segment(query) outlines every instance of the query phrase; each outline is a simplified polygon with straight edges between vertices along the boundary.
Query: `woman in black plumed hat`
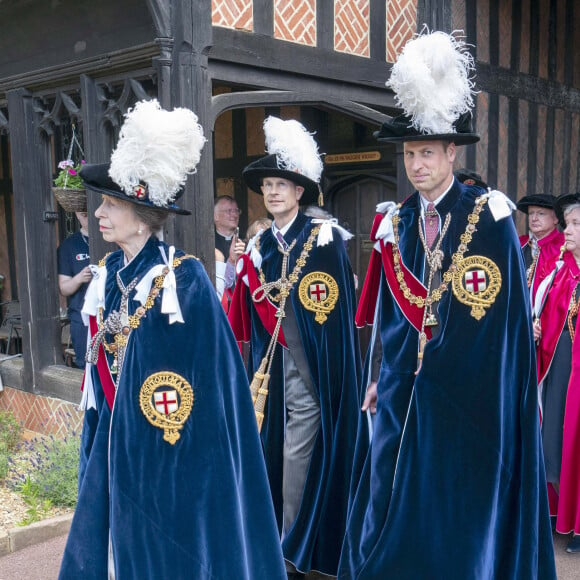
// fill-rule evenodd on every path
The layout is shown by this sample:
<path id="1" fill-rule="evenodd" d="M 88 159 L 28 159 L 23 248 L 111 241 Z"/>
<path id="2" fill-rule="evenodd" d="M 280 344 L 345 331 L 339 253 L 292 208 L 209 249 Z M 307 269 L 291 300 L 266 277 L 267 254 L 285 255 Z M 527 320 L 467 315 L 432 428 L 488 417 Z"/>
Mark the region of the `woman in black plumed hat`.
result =
<path id="1" fill-rule="evenodd" d="M 286 578 L 271 501 L 266 501 L 269 491 L 245 372 L 239 351 L 211 283 L 198 259 L 162 242 L 158 235 L 169 213 L 187 214 L 175 203 L 182 193 L 187 175 L 195 170 L 205 139 L 195 114 L 187 109 L 162 110 L 156 101 L 143 101 L 127 114 L 118 145 L 108 165 L 87 165 L 81 173 L 87 189 L 102 195 L 102 203 L 95 212 L 103 238 L 121 248 L 102 259 L 88 290 L 83 309 L 90 328 L 82 406 L 85 410 L 78 502 L 61 566 L 60 579 L 213 578 Z"/>

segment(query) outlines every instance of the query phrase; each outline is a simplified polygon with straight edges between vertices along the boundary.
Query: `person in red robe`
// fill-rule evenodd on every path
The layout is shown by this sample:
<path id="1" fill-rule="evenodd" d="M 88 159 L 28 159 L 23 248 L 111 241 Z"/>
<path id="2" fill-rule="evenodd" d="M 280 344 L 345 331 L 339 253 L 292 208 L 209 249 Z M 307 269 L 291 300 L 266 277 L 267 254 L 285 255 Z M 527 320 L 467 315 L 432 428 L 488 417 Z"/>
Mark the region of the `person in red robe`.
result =
<path id="1" fill-rule="evenodd" d="M 578 460 L 580 453 L 580 339 L 578 335 L 577 317 L 580 294 L 580 194 L 576 193 L 558 197 L 555 206 L 559 219 L 565 227 L 564 233 L 566 250 L 553 273 L 539 289 L 536 305 L 542 303 L 539 321 L 535 324 L 534 335 L 538 343 L 538 379 L 542 416 L 542 434 L 547 480 L 555 492 L 550 502 L 551 513 L 558 533 L 566 534 L 573 533 L 566 548 L 566 552 L 580 552 L 580 464 Z"/>
<path id="2" fill-rule="evenodd" d="M 532 306 L 534 303 L 538 288 L 542 281 L 553 271 L 564 241 L 564 235 L 557 229 L 558 221 L 554 207 L 555 197 L 548 194 L 535 194 L 525 196 L 518 201 L 517 208 L 528 216 L 528 223 L 529 233 L 519 237 L 526 270 L 527 280 Z"/>

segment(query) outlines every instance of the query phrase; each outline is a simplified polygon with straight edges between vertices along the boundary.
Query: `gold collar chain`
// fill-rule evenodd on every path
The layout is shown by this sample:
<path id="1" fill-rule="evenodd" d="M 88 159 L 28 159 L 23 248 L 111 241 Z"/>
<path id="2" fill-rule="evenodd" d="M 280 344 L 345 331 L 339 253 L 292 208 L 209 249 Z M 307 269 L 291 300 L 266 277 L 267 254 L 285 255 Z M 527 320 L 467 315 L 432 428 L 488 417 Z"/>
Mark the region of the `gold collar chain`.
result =
<path id="1" fill-rule="evenodd" d="M 535 271 L 539 257 L 540 253 L 540 249 L 538 245 L 538 249 L 536 253 L 533 257 L 532 263 L 530 265 L 527 271 L 527 285 L 529 289 L 531 287 Z"/>
<path id="2" fill-rule="evenodd" d="M 568 328 L 572 343 L 574 342 L 575 330 L 573 318 L 577 316 L 580 308 L 579 302 L 576 299 L 576 295 L 578 287 L 577 284 L 572 293 L 567 319 Z"/>
<path id="3" fill-rule="evenodd" d="M 292 288 L 297 281 L 302 270 L 313 247 L 314 241 L 320 230 L 320 226 L 316 226 L 304 244 L 300 255 L 291 274 L 286 279 L 286 271 L 289 255 L 296 243 L 296 239 L 292 242 L 287 250 L 283 251 L 279 249 L 283 255 L 283 260 L 280 279 L 273 282 L 266 282 L 262 269 L 260 267 L 259 274 L 261 284 L 252 294 L 252 300 L 257 303 L 267 298 L 279 303 L 276 314 L 277 321 L 265 354 L 249 385 L 259 432 L 261 430 L 269 388 L 270 373 L 275 352 L 275 348 L 280 330 L 282 321 L 285 316 L 286 301 Z M 276 288 L 279 292 L 275 297 L 270 292 Z M 256 242 L 256 248 L 259 252 L 259 237 Z"/>
<path id="4" fill-rule="evenodd" d="M 468 251 L 468 246 L 472 239 L 473 235 L 477 229 L 476 225 L 480 219 L 479 215 L 487 202 L 487 198 L 480 197 L 476 199 L 474 208 L 467 218 L 467 225 L 465 231 L 460 237 L 460 243 L 456 251 L 452 256 L 452 262 L 447 271 L 443 273 L 441 285 L 425 298 L 413 294 L 405 282 L 404 275 L 401 268 L 401 257 L 399 247 L 399 237 L 398 226 L 400 219 L 399 214 L 395 215 L 392 219 L 394 234 L 393 254 L 394 268 L 399 285 L 402 292 L 405 297 L 410 303 L 422 308 L 427 304 L 429 306 L 439 301 L 444 293 L 447 290 L 452 279 L 453 273 L 457 270 L 457 266 L 463 259 L 464 254 Z"/>
<path id="5" fill-rule="evenodd" d="M 144 305 L 137 307 L 135 314 L 126 316 L 126 321 L 122 313 L 120 314 L 122 325 L 120 332 L 114 333 L 113 342 L 108 343 L 103 339 L 106 332 L 106 321 L 103 320 L 103 308 L 99 308 L 98 328 L 98 332 L 95 337 L 102 333 L 102 343 L 105 350 L 115 356 L 111 368 L 111 374 L 117 374 L 124 358 L 124 353 L 131 331 L 136 329 L 140 326 L 141 320 L 153 306 L 158 295 L 163 285 L 166 276 L 169 272 L 169 268 L 165 267 L 160 275 L 156 277 Z M 179 257 L 173 259 L 173 269 L 177 267 L 186 259 L 198 259 L 194 256 L 189 254 Z M 133 289 L 138 280 L 136 278 L 128 287 L 129 291 Z M 94 338 L 89 349 L 98 349 Z M 105 265 L 106 256 L 99 262 L 99 266 Z M 119 316 L 119 313 L 112 311 L 109 316 Z"/>
<path id="6" fill-rule="evenodd" d="M 284 268 L 280 279 L 273 282 L 267 282 L 262 269 L 259 269 L 259 278 L 262 285 L 254 291 L 252 297 L 255 302 L 254 295 L 259 295 L 259 292 L 263 292 L 263 296 L 268 297 L 271 301 L 278 302 L 281 296 L 287 297 L 291 290 L 298 280 L 303 267 L 305 266 L 310 253 L 313 247 L 314 241 L 320 230 L 320 226 L 316 226 L 312 231 L 306 242 L 304 244 L 300 255 L 297 260 L 294 268 L 290 275 L 286 278 Z M 278 248 L 287 260 L 291 250 L 293 249 L 296 243 L 296 238 L 290 245 L 288 249 L 284 251 Z M 258 238 L 255 246 L 258 251 L 260 250 L 260 238 Z M 280 292 L 274 296 L 270 291 L 276 289 Z M 264 298 L 260 296 L 260 301 Z"/>

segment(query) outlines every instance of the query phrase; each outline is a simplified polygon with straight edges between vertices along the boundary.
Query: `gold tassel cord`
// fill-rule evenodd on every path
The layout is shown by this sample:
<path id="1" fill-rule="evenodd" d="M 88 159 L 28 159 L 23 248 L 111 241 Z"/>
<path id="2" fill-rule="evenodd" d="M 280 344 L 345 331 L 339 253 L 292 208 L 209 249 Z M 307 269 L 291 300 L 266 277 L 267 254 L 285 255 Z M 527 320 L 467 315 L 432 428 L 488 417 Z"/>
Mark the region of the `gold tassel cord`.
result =
<path id="1" fill-rule="evenodd" d="M 259 390 L 261 388 L 265 375 L 266 368 L 268 361 L 267 357 L 264 357 L 262 360 L 258 369 L 254 374 L 250 387 L 252 402 L 255 406 Z"/>

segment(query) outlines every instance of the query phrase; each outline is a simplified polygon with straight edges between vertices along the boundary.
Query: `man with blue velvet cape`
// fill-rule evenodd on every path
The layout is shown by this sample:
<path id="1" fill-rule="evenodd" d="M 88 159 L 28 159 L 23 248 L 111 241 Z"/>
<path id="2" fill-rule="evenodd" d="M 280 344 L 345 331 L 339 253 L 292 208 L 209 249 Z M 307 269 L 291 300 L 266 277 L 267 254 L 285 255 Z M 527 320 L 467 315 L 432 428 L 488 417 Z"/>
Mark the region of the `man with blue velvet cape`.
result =
<path id="1" fill-rule="evenodd" d="M 238 340 L 250 341 L 251 350 L 249 370 L 253 378 L 251 388 L 263 443 L 272 497 L 276 513 L 289 578 L 300 578 L 312 571 L 335 577 L 345 528 L 350 488 L 357 482 L 367 448 L 367 430 L 361 413 L 360 364 L 358 340 L 353 323 L 355 307 L 354 278 L 343 241 L 351 236 L 332 220 L 312 219 L 299 211 L 299 203 L 313 203 L 319 194 L 318 182 L 322 168 L 315 141 L 299 122 L 268 117 L 264 125 L 269 154 L 247 166 L 242 175 L 248 186 L 264 196 L 265 207 L 274 218 L 272 226 L 249 242 L 247 252 L 237 264 L 238 277 L 229 317 Z"/>
<path id="2" fill-rule="evenodd" d="M 447 124 L 437 110 L 428 116 L 415 115 L 405 99 L 399 99 L 405 113 L 383 124 L 377 136 L 382 141 L 403 143 L 406 174 L 417 190 L 401 204 L 380 204 L 370 237 L 376 242 L 357 313 L 357 324 L 371 323 L 378 310 L 383 357 L 376 393 L 367 393 L 368 400 L 376 396 L 376 416 L 371 446 L 349 516 L 338 577 L 345 580 L 415 580 L 419 578 L 522 579 L 555 579 L 555 569 L 540 440 L 530 311 L 518 239 L 510 215 L 514 206 L 502 193 L 460 183 L 452 173 L 457 146 L 476 142 L 480 138 L 471 131 L 469 107 Z M 440 70 L 461 69 L 467 54 L 460 41 L 436 31 L 410 41 L 393 69 L 390 85 L 400 97 L 410 83 L 413 103 L 422 87 L 414 88 L 412 69 L 421 57 L 427 67 L 417 66 L 420 86 L 427 68 L 438 69 L 437 58 L 449 58 L 453 62 Z M 464 74 L 465 102 L 470 103 L 468 75 Z M 430 93 L 428 101 L 437 107 L 436 91 Z M 404 67 L 405 79 L 401 84 L 398 65 Z"/>

